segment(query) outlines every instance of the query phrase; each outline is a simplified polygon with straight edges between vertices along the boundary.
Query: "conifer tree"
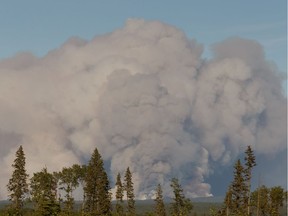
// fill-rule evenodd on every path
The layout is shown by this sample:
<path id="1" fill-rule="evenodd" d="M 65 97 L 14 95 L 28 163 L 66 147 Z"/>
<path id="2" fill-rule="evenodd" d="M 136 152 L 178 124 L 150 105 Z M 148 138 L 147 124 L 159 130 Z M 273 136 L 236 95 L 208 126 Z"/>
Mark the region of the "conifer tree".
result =
<path id="1" fill-rule="evenodd" d="M 155 209 L 154 211 L 156 216 L 166 216 L 166 212 L 163 198 L 162 189 L 160 184 L 158 184 L 156 191 L 155 205 Z"/>
<path id="2" fill-rule="evenodd" d="M 35 211 L 37 215 L 50 216 L 58 215 L 60 211 L 60 206 L 58 202 L 57 201 L 57 182 L 55 176 L 50 173 L 48 173 L 47 168 L 45 168 L 40 172 L 34 173 L 30 184 L 31 189 L 32 201 L 34 201 L 35 205 Z"/>
<path id="3" fill-rule="evenodd" d="M 124 215 L 123 200 L 124 192 L 124 188 L 121 181 L 121 177 L 120 173 L 117 174 L 116 185 L 116 214 L 120 216 Z"/>
<path id="4" fill-rule="evenodd" d="M 231 185 L 231 194 L 232 196 L 230 214 L 245 215 L 245 211 L 246 207 L 245 204 L 247 191 L 247 187 L 245 183 L 244 174 L 244 169 L 239 159 L 236 163 L 234 166 L 234 177 L 233 181 Z"/>
<path id="5" fill-rule="evenodd" d="M 11 206 L 14 210 L 14 215 L 22 215 L 22 210 L 25 197 L 25 196 L 28 192 L 28 185 L 27 181 L 28 175 L 26 172 L 25 165 L 25 155 L 22 146 L 20 146 L 18 150 L 16 152 L 16 160 L 15 158 L 14 163 L 12 166 L 14 169 L 12 176 L 9 180 L 9 182 L 7 186 L 9 193 L 9 198 L 12 203 L 12 206 Z"/>
<path id="6" fill-rule="evenodd" d="M 182 187 L 181 186 L 177 178 L 173 178 L 171 181 L 171 186 L 173 190 L 174 196 L 173 200 L 175 201 L 171 204 L 171 215 L 174 216 L 187 216 L 192 211 L 193 207 L 192 203 L 191 203 L 190 199 L 186 198 L 185 198 Z"/>
<path id="7" fill-rule="evenodd" d="M 84 189 L 85 203 L 84 210 L 88 213 L 94 215 L 111 215 L 111 198 L 109 182 L 107 174 L 104 168 L 104 164 L 101 156 L 96 147 L 87 166 L 87 172 L 85 176 L 85 185 Z"/>
<path id="8" fill-rule="evenodd" d="M 227 191 L 225 196 L 224 203 L 225 207 L 223 212 L 225 212 L 225 215 L 228 216 L 229 216 L 230 212 L 230 210 L 232 207 L 231 202 L 232 204 L 232 191 L 231 186 L 229 186 L 228 191 Z"/>
<path id="9" fill-rule="evenodd" d="M 130 171 L 129 167 L 128 167 L 125 174 L 125 188 L 127 195 L 127 215 L 130 216 L 135 216 L 136 214 L 135 206 L 135 202 L 134 197 L 135 199 L 134 192 L 132 177 L 132 173 Z"/>
<path id="10" fill-rule="evenodd" d="M 255 165 L 256 167 L 256 162 L 254 154 L 252 148 L 251 150 L 251 146 L 248 146 L 245 152 L 245 159 L 244 157 L 245 162 L 245 166 L 246 166 L 244 171 L 244 175 L 247 187 L 247 195 L 245 199 L 245 204 L 247 207 L 247 212 L 248 216 L 250 215 L 251 196 L 251 185 L 252 173 L 252 169 Z"/>

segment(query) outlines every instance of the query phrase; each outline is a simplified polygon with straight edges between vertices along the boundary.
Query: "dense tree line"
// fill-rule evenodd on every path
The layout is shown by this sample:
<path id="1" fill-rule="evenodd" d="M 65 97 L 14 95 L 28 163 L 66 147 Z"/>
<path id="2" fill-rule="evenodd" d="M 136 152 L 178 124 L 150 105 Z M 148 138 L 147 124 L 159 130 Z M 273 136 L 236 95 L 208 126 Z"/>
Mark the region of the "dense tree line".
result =
<path id="1" fill-rule="evenodd" d="M 237 160 L 234 166 L 234 176 L 233 180 L 229 186 L 225 196 L 223 208 L 216 212 L 214 210 L 212 216 L 249 216 L 253 215 L 260 216 L 280 216 L 279 210 L 281 206 L 283 206 L 285 198 L 287 194 L 282 187 L 276 186 L 277 187 L 268 188 L 263 185 L 258 187 L 255 191 L 251 193 L 251 189 L 252 169 L 256 166 L 256 162 L 253 150 L 248 146 L 245 152 L 245 156 L 244 159 L 245 163 L 243 166 L 240 159 Z M 287 203 L 287 196 L 286 200 Z"/>
<path id="2" fill-rule="evenodd" d="M 111 203 L 112 197 L 110 185 L 108 176 L 104 168 L 104 162 L 96 147 L 87 165 L 81 165 L 75 164 L 70 167 L 64 167 L 61 171 L 50 173 L 45 166 L 41 171 L 34 173 L 30 180 L 25 168 L 26 160 L 22 145 L 16 152 L 16 157 L 12 166 L 14 170 L 7 186 L 10 202 L 5 215 L 24 215 L 51 216 L 56 215 L 111 216 L 136 216 L 135 201 L 132 172 L 131 173 L 129 166 L 126 170 L 123 183 L 120 172 L 116 175 L 115 191 L 115 198 L 116 202 L 114 210 Z M 211 216 L 249 216 L 253 215 L 260 216 L 280 216 L 279 210 L 287 198 L 287 194 L 282 187 L 277 186 L 269 188 L 263 185 L 259 186 L 255 191 L 251 192 L 252 168 L 256 166 L 256 160 L 253 151 L 249 145 L 245 151 L 244 164 L 240 159 L 235 162 L 233 180 L 228 187 L 222 208 L 218 210 L 212 209 L 210 213 Z M 183 190 L 177 178 L 173 178 L 170 185 L 174 195 L 168 213 L 164 202 L 162 189 L 159 183 L 155 189 L 155 203 L 153 212 L 147 213 L 147 215 L 162 216 L 170 215 L 175 216 L 186 216 L 191 215 L 193 207 L 190 199 L 186 198 Z M 83 187 L 83 203 L 80 210 L 74 210 L 75 204 L 73 193 L 80 185 Z M 24 208 L 25 202 L 33 204 L 32 209 L 26 214 Z"/>
<path id="3" fill-rule="evenodd" d="M 7 208 L 6 215 L 11 215 L 15 216 L 22 215 L 35 215 L 39 216 L 68 215 L 103 216 L 121 215 L 130 216 L 136 216 L 135 199 L 132 174 L 128 166 L 124 176 L 124 182 L 122 183 L 120 172 L 117 174 L 115 187 L 116 191 L 115 197 L 116 203 L 115 209 L 112 209 L 112 195 L 108 176 L 104 168 L 104 162 L 96 147 L 87 165 L 79 165 L 75 164 L 70 167 L 64 167 L 61 171 L 50 173 L 46 167 L 40 171 L 33 174 L 30 180 L 25 168 L 25 154 L 21 145 L 16 153 L 16 158 L 12 166 L 14 170 L 7 186 L 10 203 Z M 185 198 L 183 190 L 177 178 L 171 179 L 171 185 L 174 195 L 170 210 L 170 215 L 177 216 L 185 216 L 191 213 L 193 206 L 190 200 Z M 156 189 L 156 194 L 154 211 L 149 215 L 166 216 L 166 210 L 163 198 L 162 189 L 159 183 Z M 79 212 L 74 209 L 75 203 L 73 193 L 81 183 L 83 190 L 83 203 Z M 33 208 L 26 214 L 24 207 L 25 202 L 33 204 Z M 123 199 L 126 194 L 126 200 Z"/>

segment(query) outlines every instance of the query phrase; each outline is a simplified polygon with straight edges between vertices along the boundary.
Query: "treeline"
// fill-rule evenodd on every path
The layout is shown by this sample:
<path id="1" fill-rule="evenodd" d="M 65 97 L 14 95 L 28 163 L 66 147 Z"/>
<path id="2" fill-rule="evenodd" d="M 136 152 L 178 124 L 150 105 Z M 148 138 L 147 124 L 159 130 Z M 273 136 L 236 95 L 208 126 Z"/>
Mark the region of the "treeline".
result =
<path id="1" fill-rule="evenodd" d="M 61 171 L 51 173 L 45 168 L 35 173 L 30 179 L 25 168 L 25 154 L 21 145 L 16 152 L 15 159 L 12 165 L 13 169 L 12 175 L 7 185 L 10 203 L 5 210 L 5 215 L 24 215 L 51 216 L 55 215 L 110 216 L 136 216 L 135 199 L 131 170 L 127 167 L 123 180 L 119 172 L 117 173 L 115 187 L 116 190 L 113 198 L 112 195 L 108 176 L 104 168 L 104 162 L 96 147 L 87 165 L 81 165 L 75 164 L 70 167 L 64 167 Z M 249 145 L 245 152 L 244 164 L 238 159 L 234 166 L 234 178 L 227 190 L 223 206 L 219 209 L 210 209 L 210 216 L 280 216 L 279 210 L 286 200 L 287 204 L 287 194 L 282 187 L 277 186 L 271 188 L 261 185 L 252 193 L 251 189 L 252 171 L 256 164 L 254 153 Z M 173 178 L 170 185 L 174 195 L 173 199 L 169 206 L 169 212 L 165 206 L 163 199 L 162 189 L 159 183 L 155 189 L 156 195 L 153 211 L 146 214 L 152 216 L 164 216 L 168 215 L 179 216 L 187 216 L 192 214 L 193 206 L 190 199 L 186 198 L 183 190 L 177 178 Z M 75 204 L 73 193 L 80 185 L 83 189 L 83 201 L 79 209 L 75 209 Z M 112 209 L 112 198 L 115 199 L 115 204 Z M 195 211 L 192 215 L 198 215 Z"/>
<path id="2" fill-rule="evenodd" d="M 25 168 L 25 154 L 21 145 L 16 153 L 16 158 L 12 166 L 14 170 L 7 186 L 10 203 L 5 210 L 5 215 L 11 215 L 15 216 L 20 215 L 55 216 L 58 215 L 109 216 L 136 216 L 134 188 L 133 187 L 132 174 L 129 168 L 126 170 L 123 183 L 119 172 L 117 175 L 115 187 L 116 193 L 114 199 L 116 200 L 115 209 L 112 208 L 112 195 L 108 176 L 104 168 L 104 164 L 101 156 L 96 148 L 93 153 L 88 164 L 82 166 L 75 164 L 69 168 L 65 167 L 59 172 L 49 173 L 46 167 L 39 172 L 34 173 L 30 180 Z M 185 197 L 183 190 L 177 178 L 172 178 L 171 185 L 174 195 L 173 201 L 170 205 L 169 215 L 181 216 L 189 215 L 193 208 L 191 201 Z M 155 189 L 156 193 L 154 211 L 148 214 L 153 215 L 166 216 L 166 210 L 163 198 L 161 185 L 159 183 Z M 74 210 L 75 204 L 73 193 L 81 184 L 83 191 L 83 203 L 79 210 Z M 24 207 L 30 204 L 30 208 Z"/>
<path id="3" fill-rule="evenodd" d="M 240 159 L 237 160 L 234 166 L 234 176 L 233 180 L 229 186 L 226 193 L 224 201 L 223 206 L 220 210 L 211 209 L 211 216 L 249 216 L 253 215 L 258 216 L 280 216 L 280 207 L 284 206 L 284 201 L 286 201 L 286 208 L 287 206 L 287 191 L 285 192 L 283 188 L 279 186 L 268 188 L 263 185 L 259 186 L 255 191 L 251 192 L 252 169 L 256 166 L 256 162 L 255 157 L 253 151 L 249 145 L 245 152 L 244 162 L 243 166 Z"/>

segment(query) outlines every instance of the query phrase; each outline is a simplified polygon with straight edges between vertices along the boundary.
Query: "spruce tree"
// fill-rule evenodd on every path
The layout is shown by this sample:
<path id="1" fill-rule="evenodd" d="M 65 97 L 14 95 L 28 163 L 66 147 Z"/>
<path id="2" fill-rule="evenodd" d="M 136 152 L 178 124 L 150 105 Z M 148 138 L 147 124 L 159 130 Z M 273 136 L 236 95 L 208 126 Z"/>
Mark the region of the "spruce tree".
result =
<path id="1" fill-rule="evenodd" d="M 32 200 L 35 204 L 35 209 L 36 215 L 49 216 L 57 216 L 60 211 L 60 206 L 57 200 L 57 182 L 55 176 L 50 173 L 48 173 L 47 168 L 45 168 L 40 172 L 34 173 L 30 184 L 31 190 Z"/>
<path id="2" fill-rule="evenodd" d="M 7 186 L 9 193 L 9 199 L 12 203 L 12 206 L 11 206 L 14 210 L 14 215 L 22 215 L 22 211 L 25 197 L 28 192 L 28 185 L 27 181 L 28 175 L 26 172 L 25 167 L 25 155 L 22 146 L 20 146 L 18 150 L 16 152 L 16 160 L 15 158 L 14 163 L 12 166 L 14 169 L 12 176 L 9 180 L 9 182 Z"/>
<path id="3" fill-rule="evenodd" d="M 158 184 L 156 191 L 155 205 L 155 209 L 154 211 L 156 216 L 166 216 L 166 212 L 163 198 L 162 189 L 160 184 Z"/>
<path id="4" fill-rule="evenodd" d="M 117 174 L 116 185 L 116 214 L 120 216 L 124 215 L 123 200 L 124 192 L 124 188 L 121 181 L 121 177 L 120 173 Z"/>
<path id="5" fill-rule="evenodd" d="M 233 181 L 231 185 L 231 194 L 232 196 L 230 214 L 235 214 L 239 216 L 241 215 L 245 215 L 246 210 L 245 212 L 246 207 L 245 203 L 246 201 L 247 187 L 245 183 L 244 174 L 244 169 L 239 159 L 234 166 L 234 177 Z"/>
<path id="6" fill-rule="evenodd" d="M 104 168 L 104 164 L 101 156 L 96 147 L 87 166 L 87 172 L 85 176 L 85 185 L 84 190 L 85 202 L 84 211 L 92 215 L 111 215 L 111 198 L 109 182 L 107 174 Z"/>
<path id="7" fill-rule="evenodd" d="M 127 195 L 127 215 L 130 216 L 135 216 L 136 214 L 135 206 L 135 202 L 134 197 L 135 199 L 134 192 L 132 177 L 132 173 L 130 171 L 129 167 L 128 167 L 125 174 L 125 188 Z"/>
<path id="8" fill-rule="evenodd" d="M 252 173 L 252 169 L 255 165 L 256 167 L 256 162 L 254 154 L 252 148 L 251 150 L 251 146 L 248 146 L 245 152 L 245 159 L 244 157 L 245 163 L 245 167 L 246 165 L 244 172 L 245 181 L 247 186 L 247 195 L 245 199 L 245 204 L 247 207 L 247 214 L 250 215 L 251 196 L 251 185 Z"/>
<path id="9" fill-rule="evenodd" d="M 191 199 L 185 198 L 185 196 L 183 190 L 177 178 L 173 178 L 171 181 L 171 186 L 173 190 L 174 196 L 173 200 L 175 201 L 171 204 L 171 215 L 174 216 L 185 216 L 189 215 L 193 208 L 193 206 L 190 200 Z"/>

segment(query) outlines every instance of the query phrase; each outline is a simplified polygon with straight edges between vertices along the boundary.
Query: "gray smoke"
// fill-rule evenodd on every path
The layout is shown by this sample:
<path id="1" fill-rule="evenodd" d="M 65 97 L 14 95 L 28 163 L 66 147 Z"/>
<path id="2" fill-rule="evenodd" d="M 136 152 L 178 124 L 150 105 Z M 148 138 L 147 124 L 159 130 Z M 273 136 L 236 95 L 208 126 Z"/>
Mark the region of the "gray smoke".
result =
<path id="1" fill-rule="evenodd" d="M 170 193 L 169 181 L 173 177 L 179 178 L 188 196 L 211 196 L 210 185 L 204 182 L 206 177 L 213 172 L 210 163 L 229 164 L 247 145 L 251 145 L 259 154 L 275 154 L 286 148 L 286 98 L 282 95 L 281 80 L 277 68 L 270 62 L 266 60 L 262 48 L 257 42 L 238 38 L 231 38 L 213 46 L 214 57 L 210 60 L 201 58 L 203 47 L 194 40 L 187 38 L 183 32 L 176 28 L 159 22 L 148 22 L 141 20 L 128 20 L 124 27 L 109 34 L 96 37 L 89 42 L 75 37 L 69 40 L 59 48 L 50 52 L 42 58 L 38 58 L 29 53 L 19 54 L 11 58 L 0 61 L 0 160 L 2 167 L 0 179 L 0 198 L 6 198 L 5 188 L 12 171 L 11 165 L 19 144 L 23 145 L 27 160 L 27 170 L 31 174 L 45 166 L 50 170 L 57 170 L 75 163 L 83 163 L 88 160 L 94 148 L 98 148 L 104 159 L 110 166 L 109 175 L 114 179 L 118 171 L 123 174 L 129 165 L 133 173 L 136 193 L 139 198 L 151 197 L 156 184 L 161 183 L 166 194 Z"/>

